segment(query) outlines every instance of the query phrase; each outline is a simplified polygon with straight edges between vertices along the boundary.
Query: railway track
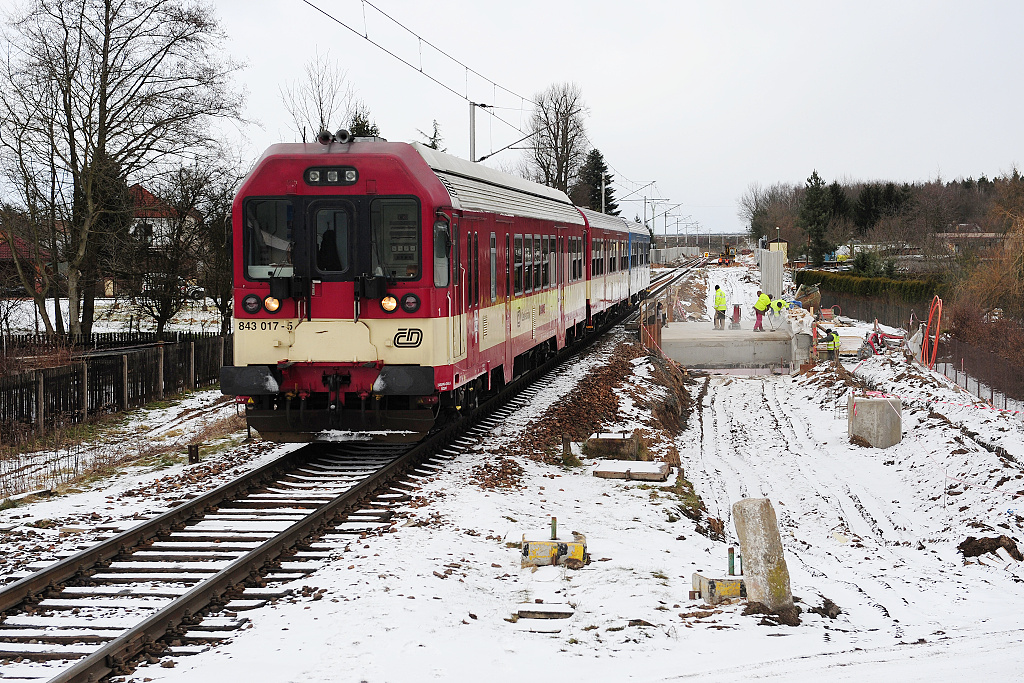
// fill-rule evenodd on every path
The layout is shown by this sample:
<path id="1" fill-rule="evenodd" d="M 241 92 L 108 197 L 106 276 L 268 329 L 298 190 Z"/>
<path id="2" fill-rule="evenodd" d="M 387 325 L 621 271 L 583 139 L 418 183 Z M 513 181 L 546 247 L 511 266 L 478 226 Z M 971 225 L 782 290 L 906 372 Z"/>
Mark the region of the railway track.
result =
<path id="1" fill-rule="evenodd" d="M 543 378 L 621 321 L 622 316 L 609 322 L 583 342 L 566 349 L 454 423 L 414 445 L 355 442 L 308 445 L 201 496 L 193 498 L 152 519 L 0 589 L 0 676 L 52 682 L 93 681 L 130 671 L 135 661 L 189 653 L 226 637 L 249 620 L 239 614 L 291 593 L 287 585 L 316 570 L 334 545 L 318 541 L 327 534 L 357 534 L 384 530 L 391 525 L 392 507 L 408 500 L 416 478 L 429 476 L 530 399 Z M 668 274 L 655 285 L 660 288 L 690 272 L 692 266 Z"/>

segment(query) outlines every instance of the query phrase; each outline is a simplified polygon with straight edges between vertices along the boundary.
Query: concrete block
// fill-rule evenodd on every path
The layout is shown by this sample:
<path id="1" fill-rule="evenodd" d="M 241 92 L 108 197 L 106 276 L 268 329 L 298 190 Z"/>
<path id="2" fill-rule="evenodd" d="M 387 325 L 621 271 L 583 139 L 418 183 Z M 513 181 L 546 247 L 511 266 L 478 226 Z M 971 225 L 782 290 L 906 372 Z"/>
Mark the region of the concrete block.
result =
<path id="1" fill-rule="evenodd" d="M 902 437 L 902 404 L 899 398 L 868 397 L 849 394 L 848 399 L 848 434 L 850 438 L 859 437 L 872 446 L 878 448 L 887 448 L 900 442 Z"/>
<path id="2" fill-rule="evenodd" d="M 594 470 L 594 476 L 602 478 L 664 482 L 671 471 L 671 466 L 664 462 L 645 462 L 609 460 L 598 462 Z"/>
<path id="3" fill-rule="evenodd" d="M 586 540 L 583 534 L 573 533 L 573 540 L 569 541 L 557 539 L 530 539 L 524 534 L 522 540 L 522 552 L 521 563 L 522 567 L 566 564 L 569 560 L 582 563 L 586 563 Z"/>
<path id="4" fill-rule="evenodd" d="M 573 617 L 574 610 L 570 605 L 562 603 L 522 603 L 518 606 L 517 613 L 519 618 L 540 619 L 561 619 Z"/>
<path id="5" fill-rule="evenodd" d="M 588 438 L 583 444 L 583 453 L 589 457 L 633 461 L 639 460 L 642 452 L 641 443 L 638 435 L 623 434 L 615 436 L 604 436 L 598 435 Z"/>
<path id="6" fill-rule="evenodd" d="M 736 502 L 732 508 L 733 520 L 742 551 L 747 595 L 748 601 L 763 603 L 771 612 L 794 609 L 788 570 L 784 556 L 776 515 L 768 498 L 748 498 Z"/>
<path id="7" fill-rule="evenodd" d="M 692 589 L 691 594 L 696 593 L 711 606 L 733 598 L 747 598 L 746 587 L 741 577 L 711 578 L 695 572 L 692 576 Z"/>

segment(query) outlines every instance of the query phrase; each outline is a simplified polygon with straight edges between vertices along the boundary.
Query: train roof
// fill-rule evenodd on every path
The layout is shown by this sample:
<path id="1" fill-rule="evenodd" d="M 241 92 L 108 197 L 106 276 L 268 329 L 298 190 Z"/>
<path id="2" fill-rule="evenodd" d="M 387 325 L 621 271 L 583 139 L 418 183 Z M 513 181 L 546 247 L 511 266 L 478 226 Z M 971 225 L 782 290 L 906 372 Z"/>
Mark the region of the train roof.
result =
<path id="1" fill-rule="evenodd" d="M 589 209 L 585 208 L 579 208 L 578 210 L 583 213 L 589 225 L 596 228 L 624 232 L 646 236 L 651 235 L 646 227 L 639 223 L 627 220 L 619 216 L 610 215 Z"/>
<path id="2" fill-rule="evenodd" d="M 558 190 L 435 150 L 416 142 L 411 145 L 422 157 L 446 187 L 452 200 L 453 207 L 458 209 L 484 211 L 550 220 L 555 222 L 580 225 L 585 222 L 566 194 Z"/>

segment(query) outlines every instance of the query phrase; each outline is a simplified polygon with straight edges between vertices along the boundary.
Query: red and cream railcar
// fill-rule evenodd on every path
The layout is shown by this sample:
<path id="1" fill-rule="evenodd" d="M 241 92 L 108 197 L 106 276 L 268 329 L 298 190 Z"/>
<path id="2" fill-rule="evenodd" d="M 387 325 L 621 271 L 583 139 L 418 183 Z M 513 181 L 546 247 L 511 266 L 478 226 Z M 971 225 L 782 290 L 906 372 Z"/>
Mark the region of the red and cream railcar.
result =
<path id="1" fill-rule="evenodd" d="M 223 393 L 245 397 L 247 421 L 266 438 L 291 442 L 339 438 L 338 431 L 359 431 L 373 438 L 416 439 L 431 428 L 440 414 L 467 406 L 586 332 L 593 322 L 641 297 L 649 286 L 648 234 L 642 226 L 574 207 L 564 193 L 414 144 L 390 143 L 375 138 L 350 141 L 344 136 L 324 144 L 279 144 L 268 149 L 243 184 L 233 206 L 235 302 L 234 365 L 221 370 Z"/>

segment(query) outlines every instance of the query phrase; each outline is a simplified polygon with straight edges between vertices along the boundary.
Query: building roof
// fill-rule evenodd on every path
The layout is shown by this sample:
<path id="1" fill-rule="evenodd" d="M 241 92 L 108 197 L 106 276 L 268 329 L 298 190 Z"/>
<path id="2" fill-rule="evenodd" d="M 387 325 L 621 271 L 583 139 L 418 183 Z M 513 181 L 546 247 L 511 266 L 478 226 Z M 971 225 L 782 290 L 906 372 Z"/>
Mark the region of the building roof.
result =
<path id="1" fill-rule="evenodd" d="M 32 246 L 29 242 L 17 236 L 13 236 L 13 243 L 18 255 L 22 258 L 31 260 L 33 251 Z M 13 254 L 10 242 L 5 234 L 0 231 L 0 261 L 13 261 Z M 48 250 L 40 248 L 40 252 L 43 258 L 47 258 L 49 254 Z"/>

